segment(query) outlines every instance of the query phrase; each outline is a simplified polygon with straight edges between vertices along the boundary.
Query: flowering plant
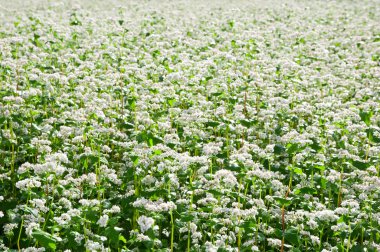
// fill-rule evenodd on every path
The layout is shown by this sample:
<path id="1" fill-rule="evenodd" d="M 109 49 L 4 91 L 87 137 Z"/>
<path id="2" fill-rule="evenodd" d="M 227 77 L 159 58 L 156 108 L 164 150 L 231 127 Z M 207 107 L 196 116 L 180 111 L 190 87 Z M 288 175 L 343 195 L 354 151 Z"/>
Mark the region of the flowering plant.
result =
<path id="1" fill-rule="evenodd" d="M 78 7 L 64 3 L 35 0 L 33 5 L 19 1 L 3 2 L 0 10 L 0 251 L 338 251 L 380 251 L 380 165 L 380 57 L 379 4 L 374 0 L 333 2 L 289 1 L 281 5 L 275 1 L 211 1 L 206 4 L 200 1 L 78 1 Z"/>

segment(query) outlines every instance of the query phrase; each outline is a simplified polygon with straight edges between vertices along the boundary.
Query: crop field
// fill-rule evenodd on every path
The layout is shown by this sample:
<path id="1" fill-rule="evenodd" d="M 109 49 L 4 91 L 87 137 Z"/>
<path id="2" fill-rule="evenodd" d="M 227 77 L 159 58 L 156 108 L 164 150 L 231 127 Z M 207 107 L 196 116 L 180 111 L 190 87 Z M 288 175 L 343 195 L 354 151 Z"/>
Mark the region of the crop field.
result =
<path id="1" fill-rule="evenodd" d="M 380 0 L 309 1 L 305 0 L 250 1 L 96 0 L 60 1 L 38 0 L 0 0 L 0 251 L 113 252 L 142 251 L 169 252 L 286 251 L 353 252 L 380 251 Z"/>

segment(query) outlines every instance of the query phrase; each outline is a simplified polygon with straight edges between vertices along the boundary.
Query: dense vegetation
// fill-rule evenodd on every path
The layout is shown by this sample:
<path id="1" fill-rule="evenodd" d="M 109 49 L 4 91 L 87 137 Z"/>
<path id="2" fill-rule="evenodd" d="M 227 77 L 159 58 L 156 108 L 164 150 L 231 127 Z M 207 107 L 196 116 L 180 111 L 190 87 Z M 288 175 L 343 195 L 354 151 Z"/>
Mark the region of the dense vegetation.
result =
<path id="1" fill-rule="evenodd" d="M 2 2 L 0 15 L 0 251 L 7 251 L 339 251 L 380 251 L 380 5 L 378 1 L 264 1 L 209 2 L 195 1 L 81 1 L 79 6 L 39 0 L 29 6 L 26 1 Z"/>

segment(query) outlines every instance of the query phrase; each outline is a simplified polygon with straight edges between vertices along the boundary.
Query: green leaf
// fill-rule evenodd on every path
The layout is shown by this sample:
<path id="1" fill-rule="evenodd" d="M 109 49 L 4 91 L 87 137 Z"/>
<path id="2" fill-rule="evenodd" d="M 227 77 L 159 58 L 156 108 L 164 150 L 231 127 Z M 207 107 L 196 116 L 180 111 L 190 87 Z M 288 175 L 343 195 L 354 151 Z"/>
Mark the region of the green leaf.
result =
<path id="1" fill-rule="evenodd" d="M 362 252 L 366 251 L 365 248 L 367 248 L 362 245 L 358 244 L 356 245 L 349 250 L 352 252 Z"/>
<path id="2" fill-rule="evenodd" d="M 249 230 L 255 230 L 253 229 L 257 226 L 256 221 L 251 220 L 247 220 L 243 222 L 239 225 L 242 228 Z"/>
<path id="3" fill-rule="evenodd" d="M 367 163 L 360 161 L 354 160 L 356 161 L 352 161 L 352 165 L 361 170 L 364 170 L 368 168 L 370 164 L 371 163 Z"/>
<path id="4" fill-rule="evenodd" d="M 173 106 L 176 100 L 174 99 L 168 99 L 167 101 L 170 107 L 174 107 Z"/>
<path id="5" fill-rule="evenodd" d="M 146 138 L 147 144 L 151 147 L 158 144 L 163 143 L 163 139 L 159 137 L 155 136 L 150 132 L 147 135 L 146 133 Z"/>
<path id="6" fill-rule="evenodd" d="M 120 235 L 118 231 L 116 231 L 114 227 L 110 226 L 105 229 L 105 234 L 109 241 L 113 246 L 113 247 L 117 247 L 117 245 L 120 239 Z"/>
<path id="7" fill-rule="evenodd" d="M 123 243 L 127 243 L 127 242 L 126 238 L 122 235 L 120 233 L 119 237 L 119 241 L 122 241 Z"/>
<path id="8" fill-rule="evenodd" d="M 291 198 L 284 198 L 276 196 L 274 196 L 273 199 L 275 199 L 279 205 L 286 206 L 290 205 L 292 201 L 291 202 Z"/>
<path id="9" fill-rule="evenodd" d="M 294 143 L 296 144 L 288 144 L 287 147 L 287 153 L 290 154 L 296 153 L 299 149 L 299 148 L 298 144 Z"/>
<path id="10" fill-rule="evenodd" d="M 315 168 L 319 169 L 322 173 L 326 168 L 326 167 L 322 165 L 318 165 L 313 168 Z"/>
<path id="11" fill-rule="evenodd" d="M 131 123 L 127 122 L 123 122 L 121 125 L 122 128 L 125 129 L 134 129 L 134 125 Z"/>
<path id="12" fill-rule="evenodd" d="M 371 120 L 370 122 L 372 115 L 373 117 L 373 112 L 371 111 L 368 112 L 361 110 L 359 113 L 361 119 L 368 127 L 371 123 Z"/>
<path id="13" fill-rule="evenodd" d="M 152 138 L 151 138 L 148 140 L 149 144 L 150 147 L 154 146 L 154 142 Z"/>
<path id="14" fill-rule="evenodd" d="M 209 127 L 213 127 L 214 128 L 218 126 L 219 126 L 220 123 L 215 121 L 209 121 L 205 123 L 205 126 Z"/>
<path id="15" fill-rule="evenodd" d="M 135 98 L 129 98 L 128 101 L 128 103 L 132 111 L 134 111 L 136 106 L 136 102 Z"/>
<path id="16" fill-rule="evenodd" d="M 53 250 L 57 249 L 56 248 L 56 239 L 50 234 L 44 231 L 40 230 L 36 230 L 32 232 L 32 237 L 36 239 L 43 247 L 52 249 Z"/>
<path id="17" fill-rule="evenodd" d="M 181 219 L 180 217 L 181 221 L 186 222 L 192 221 L 194 218 L 194 216 L 189 214 L 188 214 L 184 213 L 186 214 L 181 214 Z"/>
<path id="18" fill-rule="evenodd" d="M 208 192 L 213 194 L 215 196 L 222 196 L 223 194 L 221 191 L 213 189 L 210 189 Z"/>
<path id="19" fill-rule="evenodd" d="M 137 165 L 139 161 L 139 157 L 137 156 L 130 156 L 131 160 L 133 161 L 134 165 Z"/>
<path id="20" fill-rule="evenodd" d="M 242 125 L 248 128 L 252 126 L 254 123 L 253 121 L 249 120 L 241 119 L 243 120 L 240 120 L 241 125 Z"/>
<path id="21" fill-rule="evenodd" d="M 284 233 L 285 240 L 289 243 L 293 245 L 298 245 L 299 241 L 299 239 L 298 230 L 294 228 L 290 228 L 290 229 L 285 230 L 285 235 Z"/>
<path id="22" fill-rule="evenodd" d="M 286 150 L 287 149 L 283 146 L 279 144 L 276 144 L 274 147 L 274 153 L 277 154 L 281 154 L 285 152 Z"/>
<path id="23" fill-rule="evenodd" d="M 223 94 L 222 92 L 214 92 L 216 93 L 211 93 L 211 96 L 219 96 Z"/>
<path id="24" fill-rule="evenodd" d="M 308 194 L 313 195 L 317 193 L 317 192 L 314 188 L 308 187 L 302 187 L 304 188 L 297 189 L 295 190 L 295 194 Z"/>
<path id="25" fill-rule="evenodd" d="M 303 172 L 301 168 L 295 167 L 293 171 L 294 171 L 294 173 L 301 175 L 303 174 Z"/>

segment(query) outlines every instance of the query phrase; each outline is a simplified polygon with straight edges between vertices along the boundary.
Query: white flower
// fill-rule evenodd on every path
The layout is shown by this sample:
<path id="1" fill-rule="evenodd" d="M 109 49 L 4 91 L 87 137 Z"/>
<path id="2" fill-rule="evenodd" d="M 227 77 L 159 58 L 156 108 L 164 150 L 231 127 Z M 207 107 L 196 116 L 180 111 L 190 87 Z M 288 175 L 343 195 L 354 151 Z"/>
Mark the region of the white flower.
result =
<path id="1" fill-rule="evenodd" d="M 141 232 L 143 233 L 150 229 L 154 223 L 154 219 L 150 217 L 142 216 L 140 216 L 137 221 L 138 225 L 139 224 Z"/>
<path id="2" fill-rule="evenodd" d="M 315 213 L 316 218 L 317 218 L 321 221 L 332 222 L 338 219 L 338 217 L 339 216 L 335 215 L 334 211 L 330 210 L 323 210 Z"/>
<path id="3" fill-rule="evenodd" d="M 103 212 L 104 214 L 109 213 L 119 213 L 120 211 L 120 207 L 115 205 L 110 208 L 112 209 L 105 209 Z"/>
<path id="4" fill-rule="evenodd" d="M 106 215 L 101 216 L 97 223 L 100 227 L 106 227 L 109 219 L 109 216 L 105 214 Z"/>
<path id="5" fill-rule="evenodd" d="M 20 189 L 21 190 L 27 190 L 31 188 L 38 187 L 40 187 L 42 183 L 35 178 L 26 178 L 28 179 L 21 180 L 17 182 L 16 183 L 16 187 Z"/>
<path id="6" fill-rule="evenodd" d="M 310 237 L 312 241 L 312 242 L 314 245 L 318 245 L 320 242 L 320 240 L 318 236 L 311 235 Z"/>
<path id="7" fill-rule="evenodd" d="M 268 243 L 268 246 L 273 247 L 281 247 L 282 241 L 279 239 L 269 238 L 267 239 Z"/>
<path id="8" fill-rule="evenodd" d="M 150 241 L 150 238 L 147 236 L 142 234 L 138 234 L 136 238 L 137 238 L 137 240 L 141 242 L 144 241 Z"/>
<path id="9" fill-rule="evenodd" d="M 87 240 L 85 245 L 86 249 L 88 249 L 90 251 L 103 251 L 104 247 L 103 245 L 98 242 L 93 241 L 91 240 Z"/>
<path id="10" fill-rule="evenodd" d="M 77 232 L 73 232 L 73 233 L 75 237 L 75 241 L 77 244 L 81 244 L 81 242 L 85 237 L 84 235 Z"/>
<path id="11" fill-rule="evenodd" d="M 307 222 L 307 225 L 312 229 L 314 229 L 318 227 L 318 224 L 315 220 L 311 219 Z"/>
<path id="12" fill-rule="evenodd" d="M 232 187 L 238 184 L 235 176 L 232 171 L 226 170 L 227 169 L 222 169 L 218 171 L 215 174 L 214 178 L 216 182 L 224 182 L 228 187 Z"/>
<path id="13" fill-rule="evenodd" d="M 5 224 L 3 228 L 5 236 L 6 235 L 11 235 L 13 231 L 13 229 L 17 228 L 18 225 L 15 223 L 7 223 L 9 224 Z"/>
<path id="14" fill-rule="evenodd" d="M 154 176 L 148 175 L 144 177 L 141 181 L 142 184 L 146 185 L 150 185 L 156 182 L 156 178 Z"/>
<path id="15" fill-rule="evenodd" d="M 203 146 L 203 151 L 206 156 L 211 156 L 215 155 L 221 151 L 221 146 L 224 144 L 221 142 L 215 143 L 214 141 Z"/>
<path id="16" fill-rule="evenodd" d="M 34 229 L 39 229 L 40 225 L 38 223 L 32 222 L 26 225 L 25 226 L 25 231 L 27 235 L 27 236 L 31 237 L 32 233 L 33 233 Z"/>
<path id="17" fill-rule="evenodd" d="M 37 248 L 33 247 L 30 247 L 26 248 L 20 250 L 23 252 L 42 252 L 46 251 L 45 248 Z"/>
<path id="18" fill-rule="evenodd" d="M 46 213 L 49 209 L 49 208 L 45 206 L 46 200 L 44 199 L 33 199 L 29 201 L 31 205 L 40 211 L 44 213 Z"/>

